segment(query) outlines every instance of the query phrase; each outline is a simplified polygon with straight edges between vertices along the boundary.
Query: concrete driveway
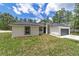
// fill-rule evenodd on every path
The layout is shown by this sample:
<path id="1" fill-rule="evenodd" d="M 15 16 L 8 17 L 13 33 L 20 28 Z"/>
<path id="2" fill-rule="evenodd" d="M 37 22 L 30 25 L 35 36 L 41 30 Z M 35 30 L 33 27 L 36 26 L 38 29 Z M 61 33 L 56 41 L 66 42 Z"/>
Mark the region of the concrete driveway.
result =
<path id="1" fill-rule="evenodd" d="M 4 33 L 11 32 L 13 31 L 5 30 L 0 30 L 0 33 Z"/>
<path id="2" fill-rule="evenodd" d="M 79 36 L 77 35 L 67 35 L 61 36 L 53 35 L 51 36 L 55 36 L 59 38 L 66 38 L 74 40 L 78 40 L 79 42 Z"/>
<path id="3" fill-rule="evenodd" d="M 66 38 L 70 39 L 77 40 L 79 41 L 79 36 L 77 35 L 66 35 L 64 36 L 59 37 L 62 38 Z"/>

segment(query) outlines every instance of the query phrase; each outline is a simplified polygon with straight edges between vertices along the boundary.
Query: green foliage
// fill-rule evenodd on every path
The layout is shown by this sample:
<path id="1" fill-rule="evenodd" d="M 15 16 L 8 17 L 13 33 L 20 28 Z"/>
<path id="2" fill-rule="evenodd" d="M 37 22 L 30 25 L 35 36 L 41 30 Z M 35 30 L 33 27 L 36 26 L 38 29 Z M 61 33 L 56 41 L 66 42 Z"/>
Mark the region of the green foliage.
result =
<path id="1" fill-rule="evenodd" d="M 7 30 L 11 29 L 12 28 L 8 25 L 12 22 L 15 22 L 15 20 L 13 16 L 8 13 L 4 13 L 0 14 L 0 29 Z"/>
<path id="2" fill-rule="evenodd" d="M 74 29 L 79 29 L 79 3 L 76 3 L 75 6 L 74 13 L 75 11 L 74 18 Z"/>
<path id="3" fill-rule="evenodd" d="M 75 35 L 79 35 L 79 32 L 71 32 L 71 34 Z"/>
<path id="4" fill-rule="evenodd" d="M 15 22 L 36 22 L 36 20 L 30 19 L 23 18 L 25 19 L 22 18 L 14 17 L 8 13 L 0 13 L 0 29 L 3 30 L 10 30 L 12 28 L 8 25 Z"/>
<path id="5" fill-rule="evenodd" d="M 52 21 L 48 19 L 41 19 L 40 23 L 51 23 Z"/>
<path id="6" fill-rule="evenodd" d="M 28 22 L 33 22 L 33 20 L 32 19 L 28 19 Z"/>
<path id="7" fill-rule="evenodd" d="M 62 10 L 57 11 L 54 17 L 53 18 L 53 22 L 62 23 L 64 19 L 65 15 L 64 16 L 65 12 L 64 8 L 60 9 Z"/>
<path id="8" fill-rule="evenodd" d="M 31 22 L 36 23 L 36 20 L 34 19 L 28 19 L 27 22 Z"/>
<path id="9" fill-rule="evenodd" d="M 62 23 L 69 24 L 70 21 L 71 23 L 72 17 L 72 12 L 68 11 L 67 11 L 63 8 L 60 9 L 62 10 L 57 11 L 54 17 L 53 18 L 53 22 L 56 23 Z"/>

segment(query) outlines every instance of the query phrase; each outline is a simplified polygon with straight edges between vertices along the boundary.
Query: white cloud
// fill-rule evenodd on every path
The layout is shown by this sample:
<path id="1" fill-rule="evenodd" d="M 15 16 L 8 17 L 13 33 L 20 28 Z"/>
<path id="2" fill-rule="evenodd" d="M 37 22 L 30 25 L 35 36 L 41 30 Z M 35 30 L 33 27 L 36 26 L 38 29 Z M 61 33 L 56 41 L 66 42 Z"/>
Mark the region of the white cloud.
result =
<path id="1" fill-rule="evenodd" d="M 48 4 L 45 11 L 42 11 L 42 9 L 44 5 L 44 3 L 37 3 L 39 7 L 38 11 L 35 10 L 32 5 L 33 5 L 32 3 L 27 3 L 25 4 L 25 3 L 17 3 L 16 6 L 13 6 L 13 9 L 15 13 L 17 13 L 17 14 L 22 14 L 22 13 L 30 13 L 31 12 L 33 15 L 35 15 L 37 18 L 45 18 L 40 14 L 45 12 L 45 14 L 49 15 L 50 14 L 50 11 L 57 11 L 60 10 L 60 9 L 65 7 L 65 9 L 68 9 L 68 6 L 69 6 L 69 9 L 70 9 L 70 6 L 68 4 L 60 4 L 60 3 L 57 4 L 57 3 L 48 3 Z M 67 5 L 68 5 L 68 6 Z M 71 9 L 72 9 L 72 8 Z"/>
<path id="2" fill-rule="evenodd" d="M 50 17 L 49 20 L 52 20 L 52 17 Z"/>
<path id="3" fill-rule="evenodd" d="M 72 11 L 74 8 L 74 4 L 68 3 L 69 4 L 65 3 L 48 3 L 45 13 L 48 15 L 50 11 L 57 11 L 61 9 L 61 8 L 65 8 L 65 10 L 67 10 Z M 71 7 L 71 5 L 72 5 L 72 6 Z"/>
<path id="4" fill-rule="evenodd" d="M 42 19 L 35 18 L 35 19 L 38 24 L 41 20 Z"/>
<path id="5" fill-rule="evenodd" d="M 13 5 L 14 12 L 15 12 L 18 14 L 22 12 L 23 13 L 27 13 L 31 12 L 36 13 L 36 12 L 32 6 L 32 4 L 27 4 L 23 3 L 22 5 L 22 3 L 18 3 L 18 5 L 17 3 L 15 8 Z M 18 11 L 19 12 L 17 12 L 17 11 Z"/>
<path id="6" fill-rule="evenodd" d="M 42 8 L 42 6 L 45 4 L 43 3 L 38 3 L 39 7 Z"/>
<path id="7" fill-rule="evenodd" d="M 21 12 L 14 6 L 12 7 L 14 12 L 18 14 L 21 14 Z"/>
<path id="8" fill-rule="evenodd" d="M 33 9 L 32 4 L 23 4 L 19 3 L 21 4 L 16 4 L 19 11 L 23 12 L 24 13 L 29 13 L 29 11 L 35 12 L 34 7 Z"/>
<path id="9" fill-rule="evenodd" d="M 39 6 L 38 12 L 41 13 L 43 4 L 38 4 Z"/>
<path id="10" fill-rule="evenodd" d="M 31 12 L 32 13 L 39 18 L 44 18 L 40 15 L 41 11 L 42 4 L 38 4 L 40 7 L 38 11 L 36 11 L 33 7 L 31 3 L 26 3 L 28 4 L 22 3 L 24 4 L 21 3 L 16 4 L 17 7 L 15 7 L 17 8 L 13 7 L 14 11 L 18 14 L 21 14 L 21 11 L 23 13 L 27 13 Z"/>
<path id="11" fill-rule="evenodd" d="M 53 3 L 48 3 L 45 13 L 48 15 L 50 11 L 56 11 L 60 9 L 58 5 L 59 4 Z"/>

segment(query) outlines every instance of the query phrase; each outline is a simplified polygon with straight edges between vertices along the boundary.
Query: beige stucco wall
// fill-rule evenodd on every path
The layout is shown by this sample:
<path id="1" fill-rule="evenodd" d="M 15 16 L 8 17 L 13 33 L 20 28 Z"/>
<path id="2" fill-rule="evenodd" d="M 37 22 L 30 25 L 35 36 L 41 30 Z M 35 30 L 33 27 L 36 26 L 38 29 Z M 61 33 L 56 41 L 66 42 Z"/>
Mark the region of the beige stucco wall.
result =
<path id="1" fill-rule="evenodd" d="M 31 26 L 31 35 L 39 35 L 39 27 L 37 26 Z"/>
<path id="2" fill-rule="evenodd" d="M 25 26 L 19 25 L 21 26 L 17 25 L 19 26 L 12 26 L 12 37 L 24 36 L 28 36 L 39 35 L 39 26 L 31 26 L 31 31 L 30 35 L 24 35 L 25 30 L 24 29 Z M 70 27 L 66 27 L 56 26 L 57 27 L 50 26 L 49 29 L 50 33 L 48 34 L 53 35 L 61 35 L 61 29 L 69 29 L 69 34 L 70 32 Z"/>
<path id="3" fill-rule="evenodd" d="M 61 29 L 69 29 L 69 35 L 70 33 L 70 27 L 56 26 L 56 27 L 51 26 L 50 29 L 50 35 L 54 35 L 52 36 L 56 35 L 60 36 L 61 34 Z"/>
<path id="4" fill-rule="evenodd" d="M 60 35 L 59 27 L 50 26 L 50 35 Z"/>
<path id="5" fill-rule="evenodd" d="M 24 32 L 24 26 L 12 26 L 12 37 L 24 36 L 28 36 L 39 35 L 39 27 L 37 26 L 31 26 L 31 31 L 30 35 L 24 35 L 25 30 Z"/>
<path id="6" fill-rule="evenodd" d="M 14 37 L 19 36 L 23 36 L 24 34 L 24 26 L 12 26 L 12 36 Z"/>

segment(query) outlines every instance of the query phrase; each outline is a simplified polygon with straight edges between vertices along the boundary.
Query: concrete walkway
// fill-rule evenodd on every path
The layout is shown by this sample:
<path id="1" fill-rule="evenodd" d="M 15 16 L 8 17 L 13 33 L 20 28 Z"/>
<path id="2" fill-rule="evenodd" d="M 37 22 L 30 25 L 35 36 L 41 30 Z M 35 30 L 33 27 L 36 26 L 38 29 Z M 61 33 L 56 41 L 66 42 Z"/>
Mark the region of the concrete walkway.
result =
<path id="1" fill-rule="evenodd" d="M 11 32 L 13 31 L 5 30 L 0 30 L 0 33 L 4 33 Z"/>
<path id="2" fill-rule="evenodd" d="M 74 40 L 78 40 L 79 42 L 79 36 L 77 35 L 67 35 L 61 36 L 51 35 L 59 38 L 66 38 Z"/>
<path id="3" fill-rule="evenodd" d="M 79 36 L 77 35 L 66 35 L 64 36 L 59 37 L 62 38 L 66 38 L 70 39 L 77 40 L 79 41 Z"/>

